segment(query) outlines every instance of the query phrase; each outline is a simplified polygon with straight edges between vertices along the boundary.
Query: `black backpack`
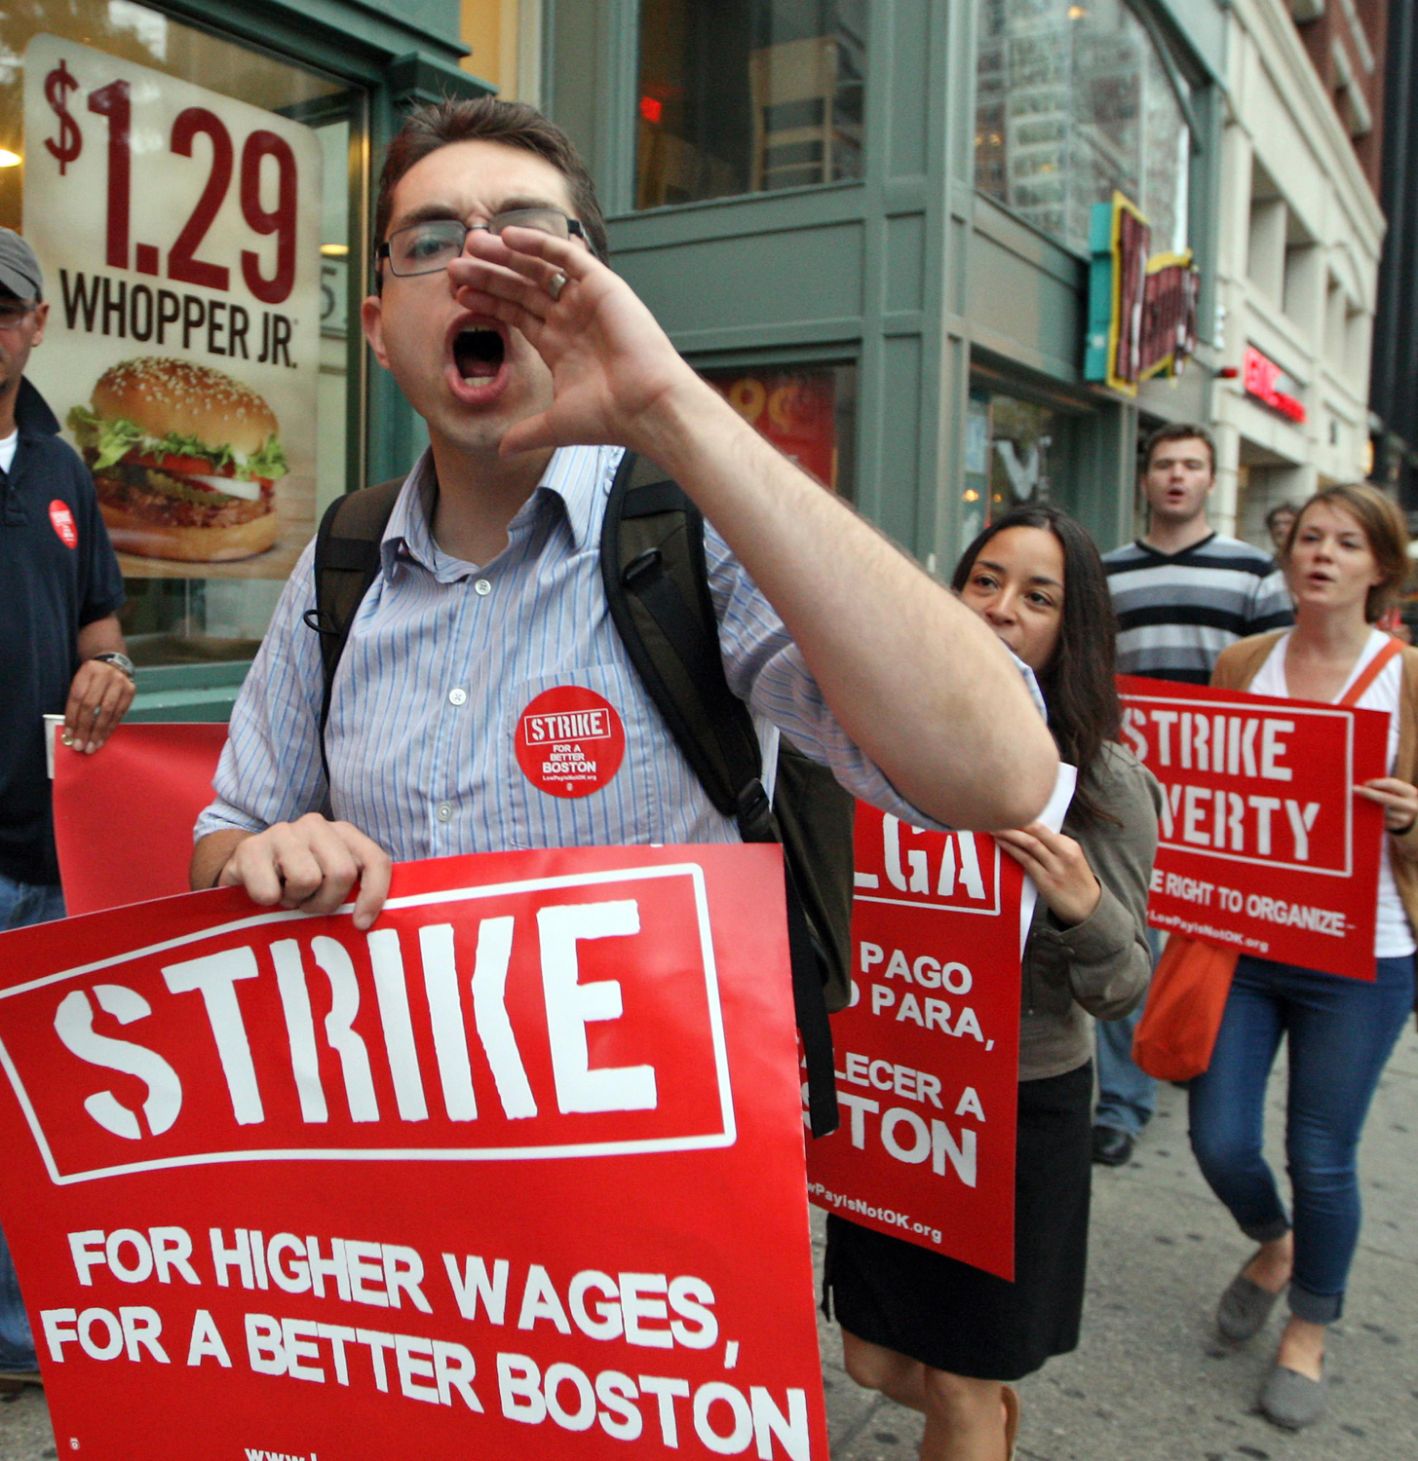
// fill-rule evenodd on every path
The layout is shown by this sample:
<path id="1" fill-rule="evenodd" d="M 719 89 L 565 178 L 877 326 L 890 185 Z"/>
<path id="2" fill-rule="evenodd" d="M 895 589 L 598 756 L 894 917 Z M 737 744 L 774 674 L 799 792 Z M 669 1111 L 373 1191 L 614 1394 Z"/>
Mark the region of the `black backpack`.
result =
<path id="1" fill-rule="evenodd" d="M 602 576 L 611 617 L 635 669 L 710 800 L 721 814 L 733 818 L 745 842 L 775 841 L 783 844 L 795 1012 L 808 1072 L 810 1125 L 814 1135 L 825 1135 L 838 1125 L 828 1011 L 843 1008 L 849 996 L 853 802 L 828 772 L 781 739 L 772 805 L 764 788 L 760 747 L 750 714 L 725 681 L 705 561 L 702 515 L 681 489 L 652 463 L 627 451 L 614 479 L 605 514 L 600 549 Z M 315 554 L 316 607 L 306 622 L 321 635 L 323 687 L 320 721 L 322 759 L 334 676 L 357 608 L 380 569 L 380 541 L 404 478 L 342 496 L 326 510 L 318 530 Z"/>

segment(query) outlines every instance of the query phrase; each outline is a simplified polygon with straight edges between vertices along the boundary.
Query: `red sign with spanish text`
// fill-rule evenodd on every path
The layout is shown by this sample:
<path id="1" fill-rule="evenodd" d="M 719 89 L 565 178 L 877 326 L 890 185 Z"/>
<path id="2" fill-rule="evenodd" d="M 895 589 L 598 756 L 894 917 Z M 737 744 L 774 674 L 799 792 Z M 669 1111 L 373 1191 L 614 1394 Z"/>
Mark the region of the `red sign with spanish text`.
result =
<path id="1" fill-rule="evenodd" d="M 833 1018 L 837 1092 L 843 1124 L 832 1136 L 811 1142 L 808 1153 L 809 1199 L 831 1213 L 985 1269 L 1009 1280 L 1013 1275 L 1015 1133 L 1020 1005 L 1022 871 L 986 834 L 922 831 L 861 803 L 856 818 L 852 1004 Z"/>
<path id="2" fill-rule="evenodd" d="M 1122 676 L 1123 742 L 1157 777 L 1165 792 L 1149 904 L 1151 925 L 1235 948 L 1256 957 L 1372 981 L 1382 817 L 1379 807 L 1353 794 L 1353 787 L 1385 773 L 1386 716 L 1379 712 Z"/>
<path id="3" fill-rule="evenodd" d="M 28 1303 L 60 1454 L 188 1459 L 199 1427 L 203 1456 L 407 1457 L 826 1456 L 779 849 L 737 846 L 514 853 L 402 865 L 375 928 L 357 934 L 346 910 L 324 918 L 256 908 L 237 890 L 195 894 L 0 936 L 1 1215 Z"/>

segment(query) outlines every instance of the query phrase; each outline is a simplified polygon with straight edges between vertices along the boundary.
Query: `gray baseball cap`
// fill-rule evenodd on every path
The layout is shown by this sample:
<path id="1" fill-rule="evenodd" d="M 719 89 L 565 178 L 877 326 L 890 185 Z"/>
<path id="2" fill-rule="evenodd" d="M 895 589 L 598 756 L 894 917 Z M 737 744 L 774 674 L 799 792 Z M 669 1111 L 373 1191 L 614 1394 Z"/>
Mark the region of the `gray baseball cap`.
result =
<path id="1" fill-rule="evenodd" d="M 20 299 L 41 299 L 43 291 L 43 276 L 38 260 L 32 248 L 21 235 L 8 228 L 0 228 L 0 287 Z"/>

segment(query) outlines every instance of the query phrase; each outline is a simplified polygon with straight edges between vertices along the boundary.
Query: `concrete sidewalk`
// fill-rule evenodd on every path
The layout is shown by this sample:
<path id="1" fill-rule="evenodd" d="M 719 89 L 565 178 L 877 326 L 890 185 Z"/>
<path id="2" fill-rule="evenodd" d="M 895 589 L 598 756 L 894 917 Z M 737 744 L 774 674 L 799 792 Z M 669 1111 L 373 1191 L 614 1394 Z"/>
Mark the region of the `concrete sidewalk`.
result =
<path id="1" fill-rule="evenodd" d="M 1329 1414 L 1322 1423 L 1298 1435 L 1277 1429 L 1254 1406 L 1284 1319 L 1281 1305 L 1264 1334 L 1241 1350 L 1220 1341 L 1212 1324 L 1216 1301 L 1251 1248 L 1201 1179 L 1188 1148 L 1185 1092 L 1166 1084 L 1159 1089 L 1159 1110 L 1127 1168 L 1095 1170 L 1089 1281 L 1081 1347 L 1020 1384 L 1023 1414 L 1017 1455 L 1027 1461 L 1418 1461 L 1418 1039 L 1410 1022 L 1381 1082 L 1360 1152 L 1365 1218 L 1343 1320 L 1333 1327 L 1328 1356 L 1331 1384 Z M 833 1461 L 915 1461 L 921 1432 L 920 1418 L 889 1401 L 860 1392 L 841 1368 L 840 1345 L 824 1325 L 823 1346 Z M 1268 1153 L 1281 1165 L 1284 1073 L 1277 1069 L 1270 1090 Z"/>
<path id="2" fill-rule="evenodd" d="M 1186 1142 L 1185 1094 L 1169 1085 L 1160 1088 L 1158 1113 L 1129 1167 L 1096 1171 L 1088 1298 L 1081 1348 L 1023 1383 L 1022 1461 L 1418 1461 L 1418 1040 L 1410 1024 L 1384 1076 L 1366 1131 L 1362 1162 L 1366 1217 L 1344 1321 L 1335 1326 L 1330 1347 L 1331 1413 L 1319 1426 L 1297 1436 L 1275 1429 L 1254 1410 L 1254 1397 L 1265 1375 L 1281 1322 L 1278 1311 L 1266 1335 L 1241 1351 L 1217 1339 L 1211 1319 L 1218 1296 L 1250 1249 L 1197 1174 Z M 895 1404 L 860 1391 L 844 1374 L 836 1330 L 821 1324 L 833 1461 L 914 1461 L 921 1420 Z M 29 1391 L 0 1402 L 0 1461 L 52 1461 L 57 1449 L 41 1392 Z M 1283 1074 L 1272 1081 L 1272 1150 L 1278 1153 Z M 58 1455 L 71 1455 L 67 1438 L 60 1437 Z M 820 1265 L 822 1221 L 814 1223 Z M 400 1461 L 418 1461 L 415 1443 Z"/>

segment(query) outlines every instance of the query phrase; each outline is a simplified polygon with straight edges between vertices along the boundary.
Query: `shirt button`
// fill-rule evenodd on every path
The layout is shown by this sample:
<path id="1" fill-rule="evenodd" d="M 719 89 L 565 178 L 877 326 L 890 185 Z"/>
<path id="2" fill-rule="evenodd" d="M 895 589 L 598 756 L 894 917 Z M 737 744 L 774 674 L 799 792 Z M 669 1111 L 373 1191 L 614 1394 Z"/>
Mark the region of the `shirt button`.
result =
<path id="1" fill-rule="evenodd" d="M 485 579 L 479 579 L 475 581 L 474 588 L 477 596 L 484 597 L 491 593 L 492 589 L 491 583 Z"/>
<path id="2" fill-rule="evenodd" d="M 468 694 L 464 688 L 460 687 L 455 687 L 449 692 L 448 697 L 449 703 L 456 707 L 461 707 L 467 702 Z"/>
<path id="3" fill-rule="evenodd" d="M 453 811 L 453 807 L 449 802 L 444 802 L 439 804 L 436 810 L 436 816 L 440 821 L 445 823 L 452 819 Z"/>

